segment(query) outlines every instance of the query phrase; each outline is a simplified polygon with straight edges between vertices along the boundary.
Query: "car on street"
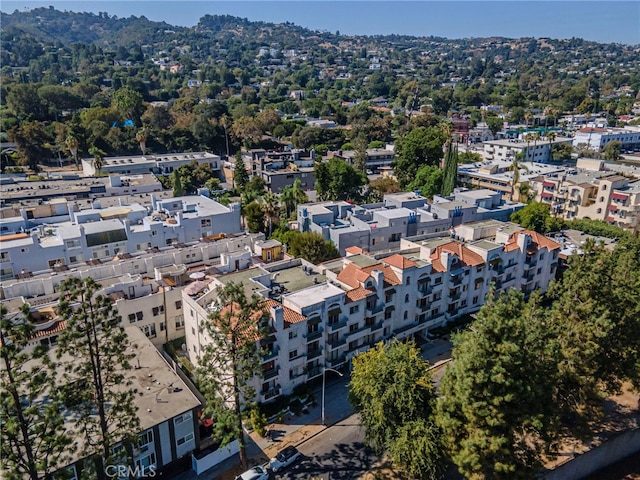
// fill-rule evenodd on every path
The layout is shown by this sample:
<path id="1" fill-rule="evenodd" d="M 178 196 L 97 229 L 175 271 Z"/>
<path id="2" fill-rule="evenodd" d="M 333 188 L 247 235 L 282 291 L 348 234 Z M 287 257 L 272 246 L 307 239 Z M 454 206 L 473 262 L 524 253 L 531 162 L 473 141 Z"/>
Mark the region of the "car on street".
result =
<path id="1" fill-rule="evenodd" d="M 250 469 L 238 476 L 236 476 L 234 480 L 269 480 L 270 477 L 269 470 L 262 466 L 257 466 Z"/>
<path id="2" fill-rule="evenodd" d="M 285 468 L 293 463 L 301 457 L 302 453 L 293 446 L 289 446 L 282 450 L 274 457 L 270 461 L 270 466 L 273 471 L 277 472 Z"/>

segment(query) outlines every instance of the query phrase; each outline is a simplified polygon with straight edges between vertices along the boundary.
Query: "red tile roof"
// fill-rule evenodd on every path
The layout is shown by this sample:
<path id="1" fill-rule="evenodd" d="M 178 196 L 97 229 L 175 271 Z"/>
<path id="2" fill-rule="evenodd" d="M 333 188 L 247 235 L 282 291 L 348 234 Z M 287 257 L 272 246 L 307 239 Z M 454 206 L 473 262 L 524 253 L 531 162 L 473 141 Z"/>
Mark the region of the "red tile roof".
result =
<path id="1" fill-rule="evenodd" d="M 369 275 L 356 265 L 352 263 L 348 263 L 338 275 L 337 280 L 346 284 L 356 289 L 361 283 L 365 282 Z"/>
<path id="2" fill-rule="evenodd" d="M 37 330 L 34 335 L 34 338 L 38 338 L 45 337 L 62 332 L 66 327 L 66 321 L 62 320 L 57 322 L 47 329 Z"/>
<path id="3" fill-rule="evenodd" d="M 285 326 L 286 327 L 292 324 L 295 324 L 306 320 L 305 316 L 295 311 L 290 308 L 285 306 L 274 300 L 270 299 L 266 300 L 267 308 L 278 306 L 283 309 Z"/>
<path id="4" fill-rule="evenodd" d="M 438 246 L 430 256 L 432 260 L 432 266 L 435 262 L 435 260 L 440 260 L 442 251 L 446 252 L 456 254 L 457 256 L 464 265 L 471 266 L 476 266 L 484 263 L 484 259 L 478 254 L 474 252 L 460 243 L 455 241 L 452 241 L 445 244 Z M 439 268 L 443 269 L 437 271 L 444 271 L 446 270 L 445 266 L 440 263 Z"/>
<path id="5" fill-rule="evenodd" d="M 383 263 L 402 269 L 410 268 L 417 266 L 416 262 L 398 254 L 393 255 L 383 259 Z"/>
<path id="6" fill-rule="evenodd" d="M 368 296 L 375 293 L 374 291 L 360 287 L 359 287 L 346 292 L 347 303 L 348 303 L 364 299 Z"/>
<path id="7" fill-rule="evenodd" d="M 351 254 L 362 254 L 366 252 L 360 247 L 356 246 L 355 246 L 350 246 L 345 249 L 345 252 Z"/>

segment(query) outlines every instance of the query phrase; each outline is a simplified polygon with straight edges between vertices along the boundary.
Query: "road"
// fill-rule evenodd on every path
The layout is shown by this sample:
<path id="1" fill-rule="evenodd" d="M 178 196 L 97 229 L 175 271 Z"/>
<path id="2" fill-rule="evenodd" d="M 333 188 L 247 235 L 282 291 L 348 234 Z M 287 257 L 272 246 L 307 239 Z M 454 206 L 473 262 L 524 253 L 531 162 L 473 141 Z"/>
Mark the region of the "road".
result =
<path id="1" fill-rule="evenodd" d="M 321 433 L 305 442 L 297 447 L 304 455 L 302 459 L 282 472 L 276 474 L 276 478 L 289 480 L 298 479 L 348 480 L 357 479 L 370 470 L 379 458 L 373 451 L 364 445 L 364 430 L 359 426 L 359 414 L 355 414 L 328 428 Z"/>

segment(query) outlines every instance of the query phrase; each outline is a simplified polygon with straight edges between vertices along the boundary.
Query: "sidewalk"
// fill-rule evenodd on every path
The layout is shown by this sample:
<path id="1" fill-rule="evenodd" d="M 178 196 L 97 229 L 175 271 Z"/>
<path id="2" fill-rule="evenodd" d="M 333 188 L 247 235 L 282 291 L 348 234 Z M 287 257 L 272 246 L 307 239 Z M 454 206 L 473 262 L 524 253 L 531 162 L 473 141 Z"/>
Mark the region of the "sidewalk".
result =
<path id="1" fill-rule="evenodd" d="M 322 426 L 322 387 L 317 387 L 312 394 L 317 403 L 305 413 L 298 416 L 294 415 L 288 415 L 283 419 L 283 423 L 273 423 L 268 425 L 269 430 L 274 432 L 273 439 L 262 437 L 253 432 L 245 437 L 248 462 L 249 467 L 266 463 L 279 451 L 290 445 L 297 446 L 322 432 L 327 428 L 352 415 L 355 411 L 348 400 L 348 389 L 349 375 L 337 379 L 335 375 L 327 375 L 325 394 L 325 418 L 326 426 Z M 183 473 L 173 478 L 177 480 L 232 480 L 243 471 L 239 465 L 239 455 L 235 455 L 204 473 L 197 475 L 191 471 Z M 451 343 L 446 338 L 430 342 L 422 347 L 422 357 L 428 360 L 433 365 L 438 365 L 450 356 Z"/>
<path id="2" fill-rule="evenodd" d="M 326 426 L 321 425 L 322 407 L 321 409 L 322 393 L 321 387 L 314 390 L 313 395 L 316 402 L 314 406 L 308 409 L 308 413 L 297 415 L 288 415 L 283 419 L 283 423 L 270 423 L 267 428 L 273 432 L 273 439 L 262 437 L 254 432 L 245 436 L 247 457 L 249 467 L 267 463 L 279 451 L 290 445 L 297 446 L 322 432 L 322 431 L 356 412 L 347 399 L 349 377 L 346 375 L 341 378 L 330 378 L 328 373 L 325 391 L 325 416 Z M 235 455 L 200 475 L 196 475 L 193 471 L 185 472 L 173 478 L 176 480 L 231 480 L 244 471 L 240 468 L 238 455 Z"/>

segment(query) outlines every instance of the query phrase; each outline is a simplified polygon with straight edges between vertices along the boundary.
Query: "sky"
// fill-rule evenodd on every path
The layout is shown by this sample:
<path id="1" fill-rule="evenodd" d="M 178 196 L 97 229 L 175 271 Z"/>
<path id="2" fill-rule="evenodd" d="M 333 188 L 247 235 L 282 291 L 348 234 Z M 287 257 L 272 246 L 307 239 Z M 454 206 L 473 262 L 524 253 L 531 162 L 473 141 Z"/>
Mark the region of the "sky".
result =
<path id="1" fill-rule="evenodd" d="M 538 1 L 510 0 L 489 1 L 477 0 L 421 1 L 349 0 L 345 1 L 305 0 L 275 1 L 266 0 L 250 1 L 187 1 L 139 0 L 135 1 L 91 0 L 80 1 L 64 0 L 24 1 L 2 0 L 0 9 L 7 14 L 14 11 L 51 5 L 60 10 L 100 12 L 105 11 L 118 17 L 145 16 L 150 20 L 165 21 L 171 25 L 194 26 L 204 14 L 227 14 L 246 18 L 250 20 L 278 23 L 287 21 L 315 30 L 338 31 L 343 34 L 373 35 L 380 34 L 403 34 L 419 36 L 438 36 L 452 39 L 497 36 L 513 38 L 524 37 L 548 37 L 561 39 L 577 37 L 604 43 L 620 43 L 640 45 L 640 1 L 595 0 L 542 0 Z"/>

